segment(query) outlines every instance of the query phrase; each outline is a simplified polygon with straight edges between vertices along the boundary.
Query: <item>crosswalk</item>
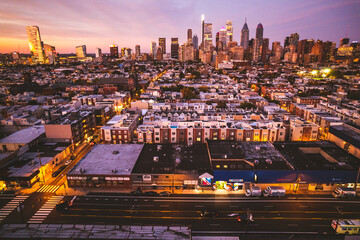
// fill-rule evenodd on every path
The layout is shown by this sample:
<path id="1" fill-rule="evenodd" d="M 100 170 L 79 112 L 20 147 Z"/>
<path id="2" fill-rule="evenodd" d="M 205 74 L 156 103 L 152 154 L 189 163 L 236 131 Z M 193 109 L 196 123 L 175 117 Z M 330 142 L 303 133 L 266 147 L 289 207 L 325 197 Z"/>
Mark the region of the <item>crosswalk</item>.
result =
<path id="1" fill-rule="evenodd" d="M 55 193 L 60 187 L 61 186 L 51 185 L 43 185 L 42 187 L 37 190 L 37 192 L 42 192 Z"/>
<path id="2" fill-rule="evenodd" d="M 18 207 L 19 203 L 21 203 L 26 200 L 29 196 L 30 195 L 19 195 L 13 198 L 13 199 L 0 209 L 0 222 L 1 222 L 14 210 Z"/>
<path id="3" fill-rule="evenodd" d="M 34 214 L 28 222 L 29 223 L 42 223 L 46 218 L 52 211 L 56 206 L 63 198 L 63 196 L 52 196 L 38 211 Z"/>

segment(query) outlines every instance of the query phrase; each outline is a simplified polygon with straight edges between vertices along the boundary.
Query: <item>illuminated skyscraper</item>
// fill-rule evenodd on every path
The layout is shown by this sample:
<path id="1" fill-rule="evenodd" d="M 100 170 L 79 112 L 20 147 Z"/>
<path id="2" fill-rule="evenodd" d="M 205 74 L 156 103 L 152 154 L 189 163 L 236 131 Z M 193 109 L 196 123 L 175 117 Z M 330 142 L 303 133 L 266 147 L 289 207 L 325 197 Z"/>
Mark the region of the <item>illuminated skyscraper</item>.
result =
<path id="1" fill-rule="evenodd" d="M 256 30 L 256 39 L 260 39 L 259 40 L 260 45 L 262 45 L 263 39 L 263 30 L 264 32 L 263 25 L 260 23 L 259 23 Z"/>
<path id="2" fill-rule="evenodd" d="M 297 46 L 299 42 L 299 33 L 293 33 L 292 35 L 291 33 L 289 40 L 289 44 L 292 45 Z"/>
<path id="3" fill-rule="evenodd" d="M 136 45 L 135 48 L 135 57 L 139 57 L 141 55 L 140 46 L 141 45 Z"/>
<path id="4" fill-rule="evenodd" d="M 179 49 L 178 38 L 171 38 L 171 58 L 178 59 L 179 57 Z M 190 28 L 189 30 L 191 30 Z"/>
<path id="5" fill-rule="evenodd" d="M 118 46 L 119 45 L 112 44 L 114 45 L 110 45 L 110 57 L 114 58 L 118 58 L 119 57 Z"/>
<path id="6" fill-rule="evenodd" d="M 195 49 L 198 49 L 199 48 L 198 39 L 197 35 L 195 33 L 192 39 L 193 44 Z"/>
<path id="7" fill-rule="evenodd" d="M 187 41 L 190 43 L 192 43 L 192 29 L 188 29 L 187 32 Z"/>
<path id="8" fill-rule="evenodd" d="M 245 18 L 245 23 L 242 29 L 241 34 L 241 39 L 240 44 L 244 49 L 245 51 L 248 48 L 249 44 L 249 29 Z"/>
<path id="9" fill-rule="evenodd" d="M 201 19 L 201 29 L 202 33 L 201 31 L 202 37 L 201 35 L 202 39 L 201 37 L 201 43 L 204 43 L 204 39 L 205 37 L 204 32 L 205 28 L 204 30 L 205 26 L 204 18 L 205 18 L 204 14 L 202 14 Z"/>
<path id="10" fill-rule="evenodd" d="M 80 45 L 82 46 L 77 46 L 76 49 L 76 57 L 79 58 L 86 58 L 86 46 L 84 45 Z"/>
<path id="11" fill-rule="evenodd" d="M 47 44 L 43 44 L 43 46 L 45 57 L 45 62 L 51 64 L 55 64 L 57 59 L 57 55 L 56 52 L 55 47 Z"/>
<path id="12" fill-rule="evenodd" d="M 227 44 L 227 32 L 225 28 L 222 28 L 219 33 L 219 42 L 223 43 L 222 44 L 222 46 L 221 50 L 224 50 Z M 220 50 L 219 48 L 218 50 Z"/>
<path id="13" fill-rule="evenodd" d="M 162 53 L 165 54 L 166 52 L 166 38 L 159 38 L 159 47 L 163 48 L 162 49 Z"/>
<path id="14" fill-rule="evenodd" d="M 31 54 L 32 61 L 35 63 L 44 63 L 45 59 L 45 56 L 43 48 L 43 44 L 41 40 L 40 31 L 38 26 L 27 26 L 26 29 L 29 42 L 29 46 Z"/>
<path id="15" fill-rule="evenodd" d="M 154 41 L 152 41 L 150 45 L 150 54 L 153 60 L 154 59 L 156 58 L 156 42 Z"/>
<path id="16" fill-rule="evenodd" d="M 344 38 L 340 40 L 340 47 L 344 46 L 345 45 L 349 45 L 350 39 L 348 38 Z"/>
<path id="17" fill-rule="evenodd" d="M 212 24 L 210 23 L 205 23 L 204 26 L 204 49 L 205 51 L 209 51 L 212 45 Z"/>
<path id="18" fill-rule="evenodd" d="M 231 20 L 227 20 L 226 23 L 226 42 L 234 41 L 233 40 L 233 25 Z"/>

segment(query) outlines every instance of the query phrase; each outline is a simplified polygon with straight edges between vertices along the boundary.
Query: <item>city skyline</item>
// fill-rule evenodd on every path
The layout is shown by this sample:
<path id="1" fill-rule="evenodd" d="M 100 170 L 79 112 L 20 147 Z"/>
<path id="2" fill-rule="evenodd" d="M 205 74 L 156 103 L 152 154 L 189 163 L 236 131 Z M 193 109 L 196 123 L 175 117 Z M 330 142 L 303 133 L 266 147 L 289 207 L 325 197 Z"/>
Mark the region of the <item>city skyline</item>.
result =
<path id="1" fill-rule="evenodd" d="M 65 1 L 54 1 L 50 3 L 42 1 L 33 1 L 31 5 L 24 1 L 0 3 L 0 10 L 0 14 L 3 18 L 0 42 L 0 52 L 5 53 L 15 51 L 30 53 L 25 26 L 38 26 L 41 31 L 42 40 L 56 47 L 57 51 L 61 53 L 75 53 L 75 46 L 86 45 L 89 53 L 94 53 L 97 48 L 101 48 L 105 54 L 109 51 L 109 46 L 114 43 L 122 47 L 127 47 L 134 49 L 135 45 L 140 45 L 143 52 L 149 52 L 150 41 L 157 41 L 160 36 L 168 39 L 166 48 L 170 50 L 170 38 L 178 38 L 181 45 L 187 38 L 187 29 L 192 29 L 193 35 L 201 36 L 201 15 L 205 14 L 205 23 L 212 23 L 213 37 L 225 25 L 227 20 L 233 20 L 233 40 L 240 44 L 240 35 L 246 16 L 250 34 L 250 39 L 255 37 L 256 26 L 261 22 L 264 27 L 264 38 L 269 38 L 270 42 L 279 41 L 283 43 L 284 39 L 292 33 L 298 32 L 301 39 L 309 38 L 335 42 L 339 45 L 339 40 L 345 36 L 349 25 L 348 37 L 352 41 L 360 39 L 360 33 L 355 30 L 360 28 L 360 18 L 357 14 L 360 10 L 360 4 L 356 1 L 349 0 L 344 2 L 330 1 L 304 1 L 288 5 L 283 1 L 272 2 L 260 1 L 248 3 L 230 1 L 219 6 L 214 0 L 204 4 L 200 1 L 193 2 L 187 1 L 179 3 L 174 1 L 159 2 L 151 1 L 137 1 L 130 3 L 114 3 L 106 2 L 102 4 L 92 1 L 88 4 L 82 1 L 70 4 Z M 52 11 L 41 11 L 45 9 L 52 9 Z M 331 31 L 328 30 L 331 24 Z M 27 9 L 26 13 L 23 9 Z"/>

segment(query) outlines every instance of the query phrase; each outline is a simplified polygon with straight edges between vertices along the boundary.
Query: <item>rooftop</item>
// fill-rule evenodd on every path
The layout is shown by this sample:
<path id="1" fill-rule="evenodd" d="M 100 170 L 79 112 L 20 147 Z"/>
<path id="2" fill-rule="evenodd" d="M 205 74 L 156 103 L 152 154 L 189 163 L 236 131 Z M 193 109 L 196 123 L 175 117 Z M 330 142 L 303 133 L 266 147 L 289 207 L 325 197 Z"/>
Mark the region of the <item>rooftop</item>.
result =
<path id="1" fill-rule="evenodd" d="M 329 132 L 334 135 L 349 143 L 358 148 L 360 148 L 360 129 L 344 124 L 340 125 L 330 126 Z"/>
<path id="2" fill-rule="evenodd" d="M 139 156 L 144 145 L 136 144 L 98 144 L 88 153 L 69 171 L 68 176 L 73 174 L 77 175 L 81 174 L 88 175 L 130 175 L 133 168 Z"/>
<path id="3" fill-rule="evenodd" d="M 45 133 L 45 129 L 43 125 L 36 125 L 31 127 L 20 130 L 0 140 L 0 143 L 23 143 L 27 144 L 31 142 L 40 136 Z"/>
<path id="4" fill-rule="evenodd" d="M 289 142 L 283 143 L 279 142 L 274 144 L 275 148 L 298 170 L 353 170 L 360 166 L 360 160 L 333 144 L 328 142 L 323 142 L 313 141 L 311 142 Z"/>

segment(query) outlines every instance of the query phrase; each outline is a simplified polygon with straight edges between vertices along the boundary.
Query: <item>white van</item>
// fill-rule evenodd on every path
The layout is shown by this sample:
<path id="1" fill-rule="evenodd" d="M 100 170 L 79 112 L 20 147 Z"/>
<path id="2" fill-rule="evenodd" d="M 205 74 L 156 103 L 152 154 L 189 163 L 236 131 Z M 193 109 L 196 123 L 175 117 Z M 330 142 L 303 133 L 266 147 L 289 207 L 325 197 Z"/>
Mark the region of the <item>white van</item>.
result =
<path id="1" fill-rule="evenodd" d="M 282 186 L 269 186 L 264 190 L 263 195 L 266 197 L 284 197 L 286 193 L 286 189 Z"/>
<path id="2" fill-rule="evenodd" d="M 339 198 L 352 198 L 356 196 L 356 191 L 352 188 L 347 188 L 337 187 L 332 194 L 334 197 Z"/>

